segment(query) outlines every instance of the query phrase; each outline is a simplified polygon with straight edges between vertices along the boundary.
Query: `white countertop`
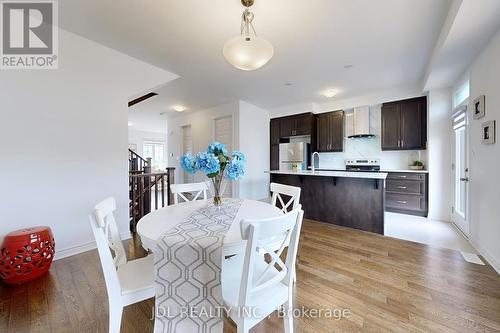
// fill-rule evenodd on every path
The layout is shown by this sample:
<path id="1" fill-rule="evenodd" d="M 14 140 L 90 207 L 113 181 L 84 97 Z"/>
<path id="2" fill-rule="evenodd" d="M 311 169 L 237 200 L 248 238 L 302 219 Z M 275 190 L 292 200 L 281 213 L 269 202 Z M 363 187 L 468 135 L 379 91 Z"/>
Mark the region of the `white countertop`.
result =
<path id="1" fill-rule="evenodd" d="M 317 171 L 313 172 L 312 170 L 290 171 L 275 170 L 273 171 L 266 171 L 267 173 L 274 174 L 300 175 L 309 176 L 339 177 L 348 178 L 354 178 L 377 179 L 386 179 L 388 174 L 385 172 L 354 172 L 348 171 L 350 172 L 342 171 Z"/>
<path id="2" fill-rule="evenodd" d="M 392 170 L 388 170 L 384 169 L 383 172 L 390 172 L 407 173 L 429 173 L 429 171 L 427 170 L 418 170 L 402 169 L 398 170 L 396 169 Z"/>

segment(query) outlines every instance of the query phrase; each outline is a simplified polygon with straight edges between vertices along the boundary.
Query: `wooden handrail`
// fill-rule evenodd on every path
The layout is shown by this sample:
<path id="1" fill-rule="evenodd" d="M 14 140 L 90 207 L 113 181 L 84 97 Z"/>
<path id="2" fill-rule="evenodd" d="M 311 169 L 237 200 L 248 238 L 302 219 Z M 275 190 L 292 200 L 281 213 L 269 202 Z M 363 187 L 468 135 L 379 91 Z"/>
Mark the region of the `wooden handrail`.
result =
<path id="1" fill-rule="evenodd" d="M 166 168 L 165 172 L 146 173 L 132 172 L 129 173 L 130 207 L 130 225 L 131 231 L 135 231 L 137 222 L 145 215 L 150 213 L 154 202 L 154 209 L 165 207 L 165 204 L 170 205 L 173 201 L 170 185 L 173 181 L 174 172 L 175 168 Z M 152 191 L 154 191 L 154 201 L 152 198 Z"/>
<path id="2" fill-rule="evenodd" d="M 128 176 L 131 177 L 136 178 L 143 177 L 151 177 L 165 175 L 169 175 L 170 173 L 170 171 L 166 171 L 168 172 L 149 173 L 139 174 L 133 174 Z"/>
<path id="3" fill-rule="evenodd" d="M 148 163 L 148 161 L 138 154 L 132 150 L 131 149 L 127 149 L 129 150 L 129 154 L 134 158 L 138 158 L 138 159 L 143 161 L 144 163 Z"/>
<path id="4" fill-rule="evenodd" d="M 145 159 L 135 152 L 133 150 L 129 149 L 129 171 L 138 171 L 151 172 L 151 159 L 149 158 Z"/>

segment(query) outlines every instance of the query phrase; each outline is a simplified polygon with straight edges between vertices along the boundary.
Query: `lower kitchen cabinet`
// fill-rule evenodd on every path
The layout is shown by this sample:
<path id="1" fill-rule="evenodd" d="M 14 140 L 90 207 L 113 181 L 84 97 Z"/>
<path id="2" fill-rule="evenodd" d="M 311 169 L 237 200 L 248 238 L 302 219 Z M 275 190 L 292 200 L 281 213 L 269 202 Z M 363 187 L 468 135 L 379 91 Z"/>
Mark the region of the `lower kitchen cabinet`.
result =
<path id="1" fill-rule="evenodd" d="M 428 173 L 393 172 L 389 172 L 386 181 L 386 198 L 385 203 L 386 211 L 391 212 L 428 217 Z"/>
<path id="2" fill-rule="evenodd" d="M 301 191 L 300 203 L 304 212 L 304 218 L 316 221 L 377 233 L 384 235 L 384 180 L 378 179 L 321 176 L 290 174 L 271 174 L 271 182 L 300 187 Z"/>

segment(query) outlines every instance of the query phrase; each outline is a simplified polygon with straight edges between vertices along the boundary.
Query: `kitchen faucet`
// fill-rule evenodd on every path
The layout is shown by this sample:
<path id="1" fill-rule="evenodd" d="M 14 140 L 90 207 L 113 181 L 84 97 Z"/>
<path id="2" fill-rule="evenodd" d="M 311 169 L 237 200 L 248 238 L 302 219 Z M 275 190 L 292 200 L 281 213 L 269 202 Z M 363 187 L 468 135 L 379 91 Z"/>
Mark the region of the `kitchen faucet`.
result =
<path id="1" fill-rule="evenodd" d="M 318 152 L 314 152 L 312 155 L 311 160 L 312 171 L 314 174 L 315 170 L 315 162 L 314 164 L 315 160 L 315 155 L 319 156 L 318 157 L 318 169 L 319 167 L 319 162 L 320 156 Z"/>

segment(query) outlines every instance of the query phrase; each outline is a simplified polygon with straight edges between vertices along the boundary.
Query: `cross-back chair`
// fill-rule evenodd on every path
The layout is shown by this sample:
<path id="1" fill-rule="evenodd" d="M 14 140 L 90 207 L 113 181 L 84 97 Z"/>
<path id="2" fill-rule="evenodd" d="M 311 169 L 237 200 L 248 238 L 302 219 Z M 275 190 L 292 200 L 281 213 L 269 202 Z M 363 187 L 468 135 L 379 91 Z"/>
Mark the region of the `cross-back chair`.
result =
<path id="1" fill-rule="evenodd" d="M 179 204 L 179 197 L 186 202 L 197 200 L 202 196 L 205 201 L 207 198 L 207 192 L 208 188 L 205 182 L 198 183 L 173 184 L 170 185 L 171 191 L 174 195 L 174 204 Z M 185 193 L 190 193 L 194 196 L 191 200 L 185 196 Z"/>
<path id="2" fill-rule="evenodd" d="M 293 278 L 303 214 L 300 205 L 294 210 L 279 217 L 256 220 L 245 220 L 241 222 L 241 228 L 242 238 L 247 241 L 245 253 L 224 260 L 222 271 L 222 286 L 224 303 L 230 309 L 229 316 L 237 325 L 237 333 L 247 333 L 253 327 L 277 309 L 283 307 L 285 314 L 290 314 L 293 308 L 292 295 Z M 285 333 L 293 333 L 293 320 L 291 315 L 285 315 Z M 273 246 L 276 238 L 284 239 L 277 253 Z M 285 261 L 280 258 L 289 240 L 289 243 Z M 266 252 L 270 257 L 269 263 L 261 253 Z"/>
<path id="3" fill-rule="evenodd" d="M 110 197 L 95 206 L 93 213 L 89 215 L 90 223 L 96 242 L 105 280 L 108 295 L 109 311 L 109 333 L 119 333 L 120 331 L 123 307 L 155 296 L 155 290 L 153 282 L 153 256 L 149 255 L 146 257 L 130 261 L 127 261 L 126 253 L 122 242 L 120 238 L 119 231 L 113 214 L 116 209 L 116 203 L 114 198 Z"/>

